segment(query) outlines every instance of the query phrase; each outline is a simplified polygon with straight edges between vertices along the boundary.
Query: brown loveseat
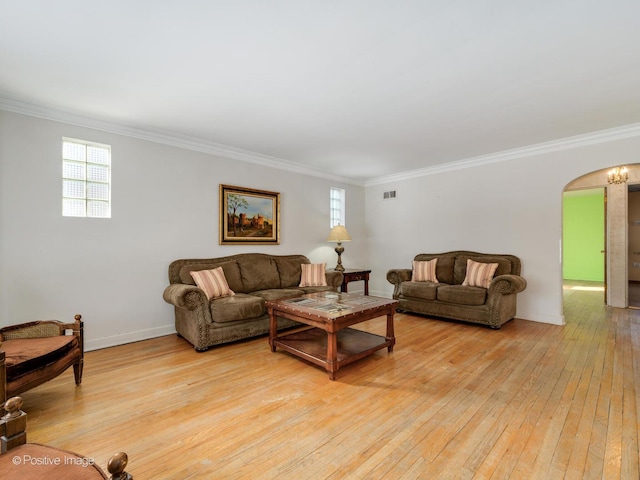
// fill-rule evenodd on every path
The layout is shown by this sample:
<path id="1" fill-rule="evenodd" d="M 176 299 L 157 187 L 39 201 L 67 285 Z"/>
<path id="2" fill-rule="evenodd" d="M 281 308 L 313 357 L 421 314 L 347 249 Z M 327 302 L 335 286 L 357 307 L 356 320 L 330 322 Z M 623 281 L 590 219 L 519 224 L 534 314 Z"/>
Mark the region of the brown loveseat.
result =
<path id="1" fill-rule="evenodd" d="M 163 299 L 174 306 L 176 331 L 194 345 L 196 350 L 203 351 L 214 345 L 238 340 L 268 333 L 270 320 L 265 307 L 265 301 L 296 297 L 308 293 L 329 290 L 337 291 L 342 282 L 342 273 L 333 271 L 325 273 L 327 286 L 300 287 L 302 264 L 311 264 L 305 255 L 281 256 L 253 253 L 209 259 L 187 259 L 175 260 L 170 264 L 168 273 L 170 285 L 164 290 Z M 235 295 L 209 299 L 197 285 L 189 272 L 214 269 L 221 266 L 229 287 Z M 278 329 L 294 326 L 296 322 L 279 318 Z"/>
<path id="2" fill-rule="evenodd" d="M 393 298 L 399 301 L 398 310 L 405 311 L 481 324 L 497 329 L 516 315 L 516 294 L 526 289 L 526 281 L 520 276 L 521 266 L 519 258 L 513 255 L 487 254 L 468 251 L 453 251 L 437 254 L 417 254 L 413 260 L 424 262 L 437 258 L 436 269 L 436 278 L 438 282 L 424 281 L 412 281 L 412 269 L 393 269 L 388 271 L 387 280 L 394 285 Z M 467 260 L 479 263 L 499 264 L 487 288 L 463 285 L 467 274 Z"/>

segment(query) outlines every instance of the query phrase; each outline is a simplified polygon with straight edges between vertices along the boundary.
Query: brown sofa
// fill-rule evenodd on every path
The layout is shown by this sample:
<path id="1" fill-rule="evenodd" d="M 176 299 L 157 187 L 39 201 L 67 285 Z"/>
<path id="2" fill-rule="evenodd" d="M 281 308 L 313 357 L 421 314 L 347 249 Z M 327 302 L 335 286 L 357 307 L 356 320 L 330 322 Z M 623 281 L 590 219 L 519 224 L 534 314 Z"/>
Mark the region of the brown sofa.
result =
<path id="1" fill-rule="evenodd" d="M 412 269 L 393 269 L 388 271 L 387 280 L 394 285 L 393 298 L 399 301 L 398 310 L 486 325 L 496 330 L 516 315 L 516 295 L 526 288 L 526 281 L 520 275 L 521 263 L 518 257 L 512 255 L 494 254 L 486 254 L 468 251 L 452 251 L 438 254 L 417 254 L 413 261 L 427 261 L 437 258 L 436 275 L 438 283 L 426 281 L 418 282 L 412 281 Z M 497 263 L 498 267 L 488 288 L 462 285 L 466 275 L 468 259 L 481 263 Z"/>
<path id="2" fill-rule="evenodd" d="M 252 253 L 209 259 L 182 259 L 171 262 L 168 273 L 170 285 L 165 289 L 163 297 L 166 302 L 174 306 L 176 331 L 199 351 L 207 350 L 211 346 L 269 333 L 269 318 L 265 306 L 265 301 L 296 297 L 308 293 L 329 290 L 337 291 L 343 280 L 342 273 L 333 271 L 325 273 L 327 286 L 299 287 L 301 276 L 301 264 L 310 264 L 309 259 L 303 255 L 291 255 L 281 256 Z M 197 287 L 190 271 L 209 270 L 222 266 L 227 283 L 235 295 L 208 300 L 204 292 Z M 298 324 L 290 320 L 279 319 L 277 328 L 282 329 Z"/>

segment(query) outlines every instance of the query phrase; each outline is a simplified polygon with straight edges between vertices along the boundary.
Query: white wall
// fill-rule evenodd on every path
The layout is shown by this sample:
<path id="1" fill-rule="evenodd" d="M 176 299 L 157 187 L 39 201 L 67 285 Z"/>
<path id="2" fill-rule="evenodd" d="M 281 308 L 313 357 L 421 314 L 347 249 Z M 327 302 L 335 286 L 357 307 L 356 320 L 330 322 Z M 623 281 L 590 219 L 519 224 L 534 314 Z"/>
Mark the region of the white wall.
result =
<path id="1" fill-rule="evenodd" d="M 385 276 L 388 268 L 409 267 L 416 253 L 461 249 L 514 254 L 521 258 L 528 287 L 518 298 L 518 318 L 562 324 L 562 268 L 561 264 L 562 192 L 568 183 L 586 173 L 616 165 L 636 163 L 640 149 L 639 136 L 424 176 L 407 175 L 405 179 L 368 186 L 364 188 L 99 131 L 0 110 L 0 326 L 42 318 L 71 319 L 76 312 L 84 314 L 88 350 L 174 332 L 172 308 L 162 300 L 170 260 L 188 257 L 214 257 L 250 251 L 278 254 L 304 253 L 313 261 L 336 265 L 334 246 L 323 241 L 328 233 L 328 193 L 331 185 L 347 189 L 347 227 L 355 241 L 345 244 L 344 266 L 371 268 L 370 294 L 390 297 L 392 289 Z M 112 145 L 113 218 L 109 220 L 66 218 L 61 217 L 61 138 L 65 136 Z M 222 183 L 281 192 L 281 244 L 277 246 L 218 246 L 218 185 Z M 382 200 L 384 190 L 397 190 L 397 199 Z M 361 282 L 350 285 L 350 290 L 361 290 Z"/>
<path id="2" fill-rule="evenodd" d="M 331 186 L 345 188 L 347 199 L 347 226 L 354 240 L 346 245 L 343 262 L 347 266 L 364 266 L 368 257 L 364 221 L 364 188 L 132 138 L 0 110 L 0 326 L 40 319 L 71 320 L 76 312 L 84 315 L 87 350 L 173 333 L 173 308 L 162 300 L 162 293 L 167 283 L 167 267 L 172 260 L 180 258 L 209 258 L 244 252 L 259 252 L 275 254 L 305 254 L 314 262 L 325 262 L 332 268 L 336 262 L 335 245 L 324 242 L 329 231 L 329 190 Z M 63 136 L 112 145 L 112 219 L 62 218 L 61 213 L 61 140 Z M 221 183 L 281 192 L 281 243 L 277 246 L 222 246 L 218 244 L 218 190 Z"/>
<path id="3" fill-rule="evenodd" d="M 640 138 L 635 137 L 537 155 L 532 155 L 512 160 L 370 186 L 366 190 L 366 220 L 369 244 L 369 265 L 374 271 L 370 288 L 370 294 L 389 296 L 393 290 L 383 274 L 390 268 L 409 268 L 415 254 L 463 249 L 489 253 L 510 253 L 522 259 L 522 273 L 528 283 L 527 289 L 519 295 L 517 317 L 525 319 L 560 324 L 564 323 L 562 311 L 562 272 L 561 257 L 562 219 L 562 193 L 567 183 L 583 174 L 614 165 L 636 163 L 640 149 Z M 383 191 L 397 190 L 397 199 L 383 201 Z"/>

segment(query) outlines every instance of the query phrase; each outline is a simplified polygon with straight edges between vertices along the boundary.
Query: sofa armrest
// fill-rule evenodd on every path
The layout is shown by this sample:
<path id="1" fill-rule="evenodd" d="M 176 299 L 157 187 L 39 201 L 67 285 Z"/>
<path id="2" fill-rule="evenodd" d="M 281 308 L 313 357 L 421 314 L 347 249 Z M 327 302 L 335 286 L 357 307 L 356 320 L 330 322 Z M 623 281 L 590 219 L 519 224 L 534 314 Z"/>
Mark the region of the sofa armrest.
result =
<path id="1" fill-rule="evenodd" d="M 412 277 L 412 269 L 392 269 L 388 271 L 386 277 L 389 283 L 394 285 L 393 299 L 397 299 L 399 295 L 401 282 L 410 281 Z"/>
<path id="2" fill-rule="evenodd" d="M 494 278 L 490 284 L 488 294 L 490 295 L 507 295 L 516 294 L 523 291 L 526 287 L 526 280 L 522 277 L 518 275 L 506 274 L 504 275 L 500 275 Z"/>
<path id="3" fill-rule="evenodd" d="M 392 269 L 387 272 L 387 279 L 391 284 L 398 285 L 405 281 L 410 281 L 412 276 L 412 269 Z"/>
<path id="4" fill-rule="evenodd" d="M 343 276 L 342 272 L 338 271 L 326 271 L 325 273 L 327 285 L 331 287 L 336 292 L 343 282 Z"/>
<path id="5" fill-rule="evenodd" d="M 165 288 L 163 294 L 163 298 L 166 302 L 175 306 L 189 310 L 194 310 L 201 306 L 208 306 L 208 300 L 203 290 L 193 285 L 181 284 L 172 284 Z"/>

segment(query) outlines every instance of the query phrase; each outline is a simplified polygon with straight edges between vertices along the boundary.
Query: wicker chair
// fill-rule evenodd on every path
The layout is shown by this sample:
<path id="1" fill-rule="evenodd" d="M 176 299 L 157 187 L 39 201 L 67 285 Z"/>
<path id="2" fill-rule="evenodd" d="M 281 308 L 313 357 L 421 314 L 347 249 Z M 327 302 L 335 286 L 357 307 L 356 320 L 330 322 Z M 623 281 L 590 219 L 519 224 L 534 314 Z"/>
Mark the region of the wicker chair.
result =
<path id="1" fill-rule="evenodd" d="M 80 315 L 75 315 L 75 321 L 71 323 L 64 323 L 54 320 L 37 321 L 0 328 L 0 402 L 4 402 L 8 398 L 18 395 L 58 376 L 73 365 L 76 385 L 80 385 L 82 377 L 84 352 L 83 337 L 83 322 Z"/>
<path id="2" fill-rule="evenodd" d="M 112 477 L 107 477 L 100 467 L 96 465 L 93 459 L 76 453 L 44 445 L 26 442 L 26 415 L 21 409 L 23 400 L 19 397 L 12 397 L 4 403 L 5 415 L 0 418 L 0 478 L 9 480 L 56 479 L 62 478 L 72 480 L 132 480 L 132 476 L 125 471 L 128 461 L 126 453 L 118 452 L 109 459 L 107 468 Z"/>

